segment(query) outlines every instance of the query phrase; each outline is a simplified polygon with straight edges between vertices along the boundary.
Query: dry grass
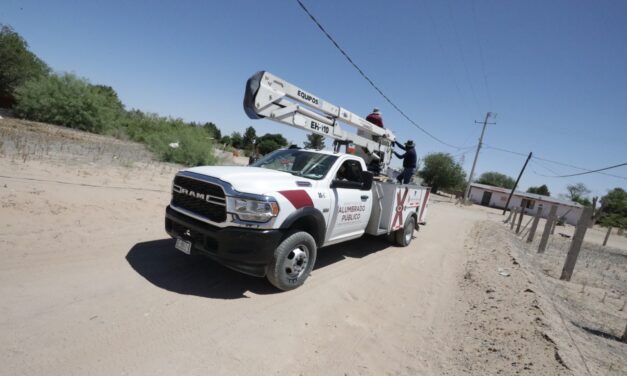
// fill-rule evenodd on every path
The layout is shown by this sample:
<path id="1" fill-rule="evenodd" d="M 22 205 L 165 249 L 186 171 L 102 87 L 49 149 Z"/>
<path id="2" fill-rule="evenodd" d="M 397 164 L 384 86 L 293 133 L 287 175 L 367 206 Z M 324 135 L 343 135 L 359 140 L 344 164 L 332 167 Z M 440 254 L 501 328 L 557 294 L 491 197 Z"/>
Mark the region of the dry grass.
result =
<path id="1" fill-rule="evenodd" d="M 627 326 L 627 249 L 604 247 L 596 243 L 597 237 L 590 237 L 595 243 L 584 242 L 571 281 L 567 282 L 559 280 L 571 239 L 556 234 L 550 237 L 549 244 L 544 254 L 537 254 L 537 248 L 542 231 L 540 227 L 534 241 L 530 243 L 524 242 L 525 236 L 518 236 L 517 242 L 522 256 L 541 281 L 554 305 L 566 322 L 573 340 L 577 343 L 592 374 L 606 375 L 611 374 L 621 375 L 627 373 L 627 343 L 621 342 Z"/>
<path id="2" fill-rule="evenodd" d="M 136 143 L 118 140 L 113 138 L 46 124 L 9 118 L 0 119 L 0 155 L 8 158 L 13 162 L 25 162 L 35 160 L 61 161 L 68 162 L 68 154 L 73 162 L 104 163 L 125 166 L 131 166 L 137 162 L 149 163 L 154 161 L 153 155 L 142 145 Z"/>

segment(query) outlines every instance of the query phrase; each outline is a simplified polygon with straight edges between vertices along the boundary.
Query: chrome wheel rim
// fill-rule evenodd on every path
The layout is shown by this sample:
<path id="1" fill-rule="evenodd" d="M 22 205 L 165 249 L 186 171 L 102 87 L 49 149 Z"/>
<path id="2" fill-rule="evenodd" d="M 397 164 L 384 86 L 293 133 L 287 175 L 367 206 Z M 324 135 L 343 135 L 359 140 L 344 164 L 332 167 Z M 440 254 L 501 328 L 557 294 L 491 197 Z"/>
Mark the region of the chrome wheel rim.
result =
<path id="1" fill-rule="evenodd" d="M 301 277 L 305 271 L 307 267 L 308 261 L 308 250 L 306 246 L 302 245 L 292 250 L 287 256 L 285 260 L 283 269 L 288 278 L 297 279 Z"/>

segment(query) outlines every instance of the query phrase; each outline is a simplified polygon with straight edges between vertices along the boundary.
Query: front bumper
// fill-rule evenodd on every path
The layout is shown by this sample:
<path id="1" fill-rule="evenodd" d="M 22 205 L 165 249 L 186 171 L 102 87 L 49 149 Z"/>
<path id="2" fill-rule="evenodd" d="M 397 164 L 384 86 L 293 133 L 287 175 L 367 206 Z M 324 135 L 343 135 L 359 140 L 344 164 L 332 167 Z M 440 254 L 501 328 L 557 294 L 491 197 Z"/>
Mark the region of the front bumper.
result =
<path id="1" fill-rule="evenodd" d="M 203 254 L 228 267 L 246 274 L 262 277 L 266 274 L 266 265 L 272 260 L 274 252 L 282 239 L 283 233 L 279 230 L 259 230 L 233 227 L 221 228 L 214 226 L 179 213 L 168 206 L 166 209 L 165 230 L 173 239 L 178 237 L 192 242 L 192 254 Z"/>

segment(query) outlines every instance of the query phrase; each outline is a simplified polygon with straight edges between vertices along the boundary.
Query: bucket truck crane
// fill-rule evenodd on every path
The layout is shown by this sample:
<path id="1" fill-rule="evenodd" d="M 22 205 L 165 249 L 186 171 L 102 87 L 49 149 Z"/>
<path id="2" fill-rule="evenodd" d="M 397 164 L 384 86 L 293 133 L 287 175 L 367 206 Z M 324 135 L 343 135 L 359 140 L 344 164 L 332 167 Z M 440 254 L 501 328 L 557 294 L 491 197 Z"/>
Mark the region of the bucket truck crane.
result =
<path id="1" fill-rule="evenodd" d="M 429 188 L 410 184 L 404 185 L 374 180 L 363 157 L 349 153 L 339 153 L 340 146 L 358 145 L 366 158 L 375 159 L 386 168 L 390 163 L 394 136 L 390 131 L 379 127 L 354 114 L 267 72 L 258 72 L 247 81 L 244 99 L 244 111 L 253 119 L 269 119 L 333 139 L 336 147 L 334 151 L 293 148 L 275 150 L 250 166 L 201 166 L 178 171 L 172 183 L 172 197 L 165 214 L 165 231 L 176 240 L 175 248 L 187 254 L 202 254 L 234 270 L 255 276 L 266 277 L 277 289 L 290 290 L 303 284 L 314 267 L 318 248 L 358 238 L 365 234 L 384 236 L 398 246 L 409 246 L 420 223 L 424 225 L 428 206 Z M 356 134 L 342 129 L 340 123 L 357 128 Z"/>
<path id="2" fill-rule="evenodd" d="M 386 171 L 391 161 L 395 136 L 390 130 L 379 127 L 342 107 L 337 106 L 268 72 L 260 71 L 247 80 L 244 101 L 244 109 L 249 118 L 254 119 L 266 118 L 275 121 L 309 132 L 315 133 L 334 140 L 335 152 L 339 151 L 340 146 L 344 145 L 348 150 L 353 145 L 359 146 L 358 155 L 362 156 L 368 164 L 373 160 L 377 161 L 382 171 Z M 357 129 L 357 134 L 345 131 L 340 127 L 340 122 L 348 125 Z"/>

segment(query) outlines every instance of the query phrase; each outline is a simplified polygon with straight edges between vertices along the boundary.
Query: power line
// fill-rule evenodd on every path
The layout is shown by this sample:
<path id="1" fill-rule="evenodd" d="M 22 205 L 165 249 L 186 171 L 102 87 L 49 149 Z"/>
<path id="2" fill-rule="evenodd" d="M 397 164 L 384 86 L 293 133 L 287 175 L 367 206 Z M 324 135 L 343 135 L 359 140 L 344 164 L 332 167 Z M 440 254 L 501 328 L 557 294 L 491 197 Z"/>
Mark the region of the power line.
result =
<path id="1" fill-rule="evenodd" d="M 340 52 L 359 73 L 385 100 L 407 120 L 418 129 L 436 141 L 442 144 L 459 150 L 461 147 L 450 144 L 438 138 L 419 125 L 401 110 L 364 72 L 352 59 L 319 22 L 306 7 L 301 0 L 296 0 L 300 6 L 310 18 Z"/>
<path id="2" fill-rule="evenodd" d="M 573 174 L 566 175 L 550 176 L 553 177 L 561 178 L 568 177 L 577 176 L 589 174 L 616 168 L 621 167 L 627 165 L 627 161 L 623 163 L 619 164 L 594 170 Z"/>
<path id="3" fill-rule="evenodd" d="M 536 157 L 536 159 L 551 163 L 552 163 L 563 166 L 578 169 L 584 171 L 590 171 L 592 170 L 588 169 L 561 162 L 551 160 L 544 158 Z M 617 178 L 623 179 L 627 179 L 627 177 L 601 172 L 597 172 L 600 174 Z"/>
<path id="4" fill-rule="evenodd" d="M 440 50 L 444 63 L 450 71 L 450 76 L 452 79 L 460 98 L 461 98 L 468 107 L 472 107 L 467 98 L 463 95 L 456 77 L 455 71 L 445 51 L 439 31 L 437 25 L 432 16 L 427 3 L 423 3 L 425 12 L 428 18 Z M 463 143 L 465 144 L 468 140 Z"/>
<path id="5" fill-rule="evenodd" d="M 449 13 L 449 17 L 454 32 L 456 44 L 461 56 L 463 66 L 466 74 L 466 78 L 468 82 L 474 100 L 476 105 L 478 110 L 480 107 L 472 81 L 470 78 L 470 73 L 468 68 L 468 64 L 466 62 L 458 31 L 452 15 L 452 9 L 451 5 L 450 0 L 447 2 Z"/>
<path id="6" fill-rule="evenodd" d="M 533 158 L 538 160 L 568 167 L 584 171 L 587 173 L 594 172 L 604 175 L 621 179 L 627 179 L 627 177 L 606 173 L 600 171 L 596 171 L 589 169 L 557 161 L 552 160 L 545 158 L 538 157 L 534 155 Z M 492 146 L 484 144 L 485 147 L 491 149 L 512 154 L 522 156 L 526 156 L 525 154 L 513 151 Z M 544 177 L 559 177 L 557 176 L 550 176 L 548 175 Z M 575 174 L 573 176 L 582 175 L 580 174 Z"/>
<path id="7" fill-rule="evenodd" d="M 484 145 L 485 147 L 489 149 L 495 150 L 512 154 L 525 157 L 528 155 L 526 154 L 525 154 L 509 150 L 496 147 L 485 144 Z"/>
<path id="8" fill-rule="evenodd" d="M 480 59 L 483 76 L 489 103 L 489 104 L 492 109 L 492 98 L 488 83 L 487 75 L 485 70 L 485 66 L 483 49 L 482 44 L 479 38 L 478 28 L 477 24 L 478 24 L 476 15 L 475 4 L 475 0 L 471 1 L 471 6 L 473 17 L 474 22 L 476 39 L 479 46 Z"/>

